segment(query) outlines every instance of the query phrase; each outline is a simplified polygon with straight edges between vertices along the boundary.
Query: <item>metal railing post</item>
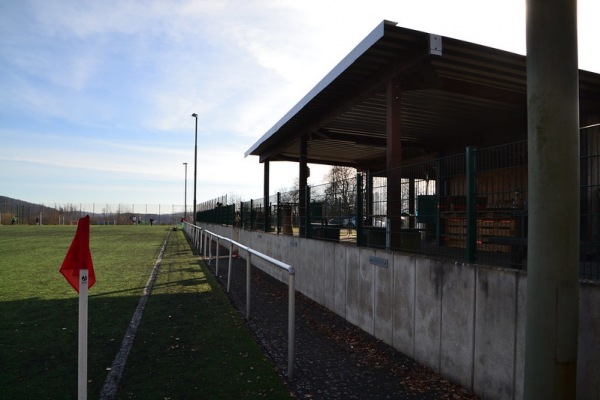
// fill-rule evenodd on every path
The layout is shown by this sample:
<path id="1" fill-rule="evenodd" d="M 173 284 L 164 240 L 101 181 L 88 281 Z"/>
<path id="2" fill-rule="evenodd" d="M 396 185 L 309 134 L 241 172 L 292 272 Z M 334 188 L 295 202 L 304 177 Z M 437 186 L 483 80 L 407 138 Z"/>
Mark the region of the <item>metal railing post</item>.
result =
<path id="1" fill-rule="evenodd" d="M 251 262 L 253 254 L 277 267 L 281 268 L 288 271 L 288 368 L 288 376 L 291 380 L 294 375 L 295 341 L 295 269 L 291 266 L 238 243 L 232 240 L 209 231 L 200 229 L 200 230 L 208 244 L 209 250 L 209 257 L 212 257 L 212 250 L 210 246 L 213 236 L 217 239 L 217 264 L 218 262 L 218 251 L 220 240 L 228 241 L 229 245 L 229 264 L 228 269 L 227 292 L 230 291 L 232 269 L 233 247 L 236 246 L 241 250 L 247 251 L 246 268 L 246 319 L 249 319 L 251 307 Z M 204 249 L 206 259 L 206 245 Z"/>
<path id="2" fill-rule="evenodd" d="M 219 236 L 217 236 L 216 241 L 216 256 L 215 254 L 216 260 L 215 275 L 218 276 L 219 264 Z"/>
<path id="3" fill-rule="evenodd" d="M 228 268 L 227 287 L 227 293 L 231 292 L 230 291 L 231 278 L 232 264 L 233 245 L 234 244 L 230 242 L 229 245 L 229 253 Z"/>
<path id="4" fill-rule="evenodd" d="M 208 259 L 209 255 L 209 241 L 210 236 L 208 232 L 205 234 L 204 243 L 204 258 L 207 259 Z"/>
<path id="5" fill-rule="evenodd" d="M 200 228 L 199 230 L 198 245 L 198 250 L 199 254 L 201 254 L 203 249 L 203 238 L 204 236 L 203 229 Z"/>
<path id="6" fill-rule="evenodd" d="M 251 254 L 248 250 L 247 256 L 246 269 L 246 319 L 249 319 L 250 309 L 250 294 L 251 272 Z"/>
<path id="7" fill-rule="evenodd" d="M 288 378 L 293 380 L 294 372 L 295 344 L 295 272 L 292 268 L 289 272 L 288 281 Z"/>
<path id="8" fill-rule="evenodd" d="M 196 249 L 197 245 L 196 241 L 197 227 L 192 225 L 193 226 L 191 226 L 186 223 L 184 223 L 184 230 L 187 234 L 188 233 L 191 238 L 192 244 L 194 249 Z"/>

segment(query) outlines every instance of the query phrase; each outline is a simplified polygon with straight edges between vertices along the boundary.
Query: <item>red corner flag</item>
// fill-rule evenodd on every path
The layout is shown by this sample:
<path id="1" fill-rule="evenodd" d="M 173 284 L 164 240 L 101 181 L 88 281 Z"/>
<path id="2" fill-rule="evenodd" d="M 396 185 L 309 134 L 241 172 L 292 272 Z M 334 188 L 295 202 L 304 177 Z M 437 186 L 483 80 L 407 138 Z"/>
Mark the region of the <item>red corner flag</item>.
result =
<path id="1" fill-rule="evenodd" d="M 95 278 L 89 245 L 90 218 L 88 214 L 86 217 L 79 219 L 76 233 L 60 269 L 60 272 L 77 292 L 79 292 L 79 273 L 80 269 L 88 269 L 88 288 L 92 286 L 95 282 Z"/>

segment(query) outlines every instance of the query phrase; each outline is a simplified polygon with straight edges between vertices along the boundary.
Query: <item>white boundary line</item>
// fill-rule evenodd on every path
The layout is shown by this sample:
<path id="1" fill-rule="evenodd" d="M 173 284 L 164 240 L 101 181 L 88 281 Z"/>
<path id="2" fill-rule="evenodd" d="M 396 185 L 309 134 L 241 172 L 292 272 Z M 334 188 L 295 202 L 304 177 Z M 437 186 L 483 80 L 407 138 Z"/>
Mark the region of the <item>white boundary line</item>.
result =
<path id="1" fill-rule="evenodd" d="M 131 348 L 146 304 L 154 283 L 158 271 L 160 267 L 165 250 L 172 230 L 169 230 L 151 274 L 147 282 L 137 307 L 127 329 L 118 353 L 114 360 L 99 397 L 100 400 L 110 400 L 115 398 L 118 386 Z"/>

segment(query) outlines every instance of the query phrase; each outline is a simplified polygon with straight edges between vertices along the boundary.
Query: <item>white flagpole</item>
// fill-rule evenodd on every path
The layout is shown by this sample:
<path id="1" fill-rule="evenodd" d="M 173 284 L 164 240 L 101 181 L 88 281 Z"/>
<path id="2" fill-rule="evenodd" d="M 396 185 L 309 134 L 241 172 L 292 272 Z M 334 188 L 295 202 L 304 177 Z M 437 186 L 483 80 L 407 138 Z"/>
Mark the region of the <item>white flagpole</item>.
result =
<path id="1" fill-rule="evenodd" d="M 79 326 L 78 349 L 78 400 L 87 400 L 87 350 L 88 328 L 88 269 L 79 269 Z"/>

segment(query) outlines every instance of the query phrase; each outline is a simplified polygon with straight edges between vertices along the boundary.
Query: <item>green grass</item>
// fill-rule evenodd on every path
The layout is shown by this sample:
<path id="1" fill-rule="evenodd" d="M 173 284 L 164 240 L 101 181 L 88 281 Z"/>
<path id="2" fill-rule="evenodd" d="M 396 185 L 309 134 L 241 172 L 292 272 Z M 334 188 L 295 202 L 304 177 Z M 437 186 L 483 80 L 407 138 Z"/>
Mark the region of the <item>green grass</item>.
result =
<path id="1" fill-rule="evenodd" d="M 153 292 L 148 302 L 117 393 L 118 398 L 126 399 L 171 398 L 289 398 L 289 392 L 252 338 L 245 325 L 198 257 L 193 255 L 181 231 L 172 232 Z M 77 325 L 78 305 L 77 294 L 58 271 L 75 233 L 74 226 L 0 226 L 0 398 L 31 398 L 62 399 L 77 398 Z M 90 245 L 97 281 L 89 292 L 88 398 L 97 398 L 124 334 L 168 232 L 164 226 L 91 226 Z"/>

